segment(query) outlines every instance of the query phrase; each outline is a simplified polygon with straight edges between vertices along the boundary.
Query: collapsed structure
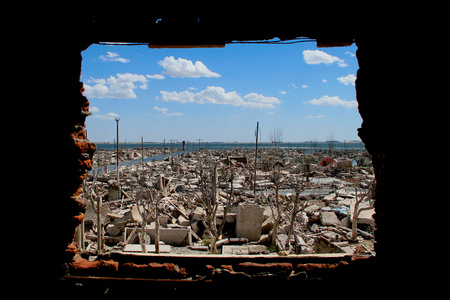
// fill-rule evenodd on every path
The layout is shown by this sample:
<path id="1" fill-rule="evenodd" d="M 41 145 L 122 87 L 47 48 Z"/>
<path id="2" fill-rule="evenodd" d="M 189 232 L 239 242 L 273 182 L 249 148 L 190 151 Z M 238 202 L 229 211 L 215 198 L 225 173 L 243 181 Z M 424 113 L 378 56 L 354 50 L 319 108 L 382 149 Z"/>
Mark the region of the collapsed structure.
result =
<path id="1" fill-rule="evenodd" d="M 227 255 L 285 255 L 327 253 L 345 253 L 356 256 L 374 256 L 374 240 L 373 201 L 374 175 L 367 152 L 355 150 L 329 155 L 319 152 L 308 154 L 300 149 L 267 149 L 259 150 L 255 173 L 254 150 L 241 150 L 207 150 L 184 153 L 178 156 L 168 156 L 161 160 L 154 160 L 121 167 L 119 183 L 115 173 L 105 168 L 98 168 L 89 174 L 83 185 L 83 197 L 88 200 L 85 218 L 78 228 L 75 240 L 80 249 L 81 256 L 92 260 L 102 253 L 166 253 L 178 255 L 204 254 L 209 253 Z"/>

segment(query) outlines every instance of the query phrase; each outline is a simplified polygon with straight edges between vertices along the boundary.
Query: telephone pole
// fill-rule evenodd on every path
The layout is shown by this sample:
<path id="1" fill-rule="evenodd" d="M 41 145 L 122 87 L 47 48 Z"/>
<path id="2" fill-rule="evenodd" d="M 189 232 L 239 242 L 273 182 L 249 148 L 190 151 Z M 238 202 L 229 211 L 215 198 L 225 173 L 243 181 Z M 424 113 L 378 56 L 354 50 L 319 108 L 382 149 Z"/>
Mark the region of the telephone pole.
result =
<path id="1" fill-rule="evenodd" d="M 116 133 L 117 131 L 116 148 L 116 161 L 117 179 L 117 184 L 119 187 L 119 124 L 120 118 L 115 118 L 116 123 L 117 121 Z"/>
<path id="2" fill-rule="evenodd" d="M 141 136 L 141 143 L 142 157 L 142 163 L 144 163 L 144 149 L 143 136 Z"/>
<path id="3" fill-rule="evenodd" d="M 258 140 L 259 126 L 259 122 L 257 122 L 257 125 L 255 134 L 256 138 L 255 154 L 255 158 L 254 175 L 254 190 L 255 200 L 256 198 L 256 176 L 257 164 L 258 146 Z"/>

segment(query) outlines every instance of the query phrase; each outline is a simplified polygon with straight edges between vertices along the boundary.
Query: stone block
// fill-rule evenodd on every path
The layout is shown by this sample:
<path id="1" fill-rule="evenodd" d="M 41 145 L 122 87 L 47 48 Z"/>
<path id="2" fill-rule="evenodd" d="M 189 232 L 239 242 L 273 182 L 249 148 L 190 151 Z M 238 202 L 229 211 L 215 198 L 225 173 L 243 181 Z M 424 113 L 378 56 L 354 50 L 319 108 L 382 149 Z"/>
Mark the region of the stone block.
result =
<path id="1" fill-rule="evenodd" d="M 373 217 L 374 212 L 375 214 L 375 209 L 370 209 L 361 211 L 359 215 L 357 220 L 358 224 L 366 224 L 375 225 L 375 223 Z M 349 214 L 349 221 L 352 222 L 353 218 L 354 209 L 354 205 L 353 203 L 350 207 Z M 364 207 L 364 205 L 362 204 L 360 204 L 359 208 Z"/>
<path id="2" fill-rule="evenodd" d="M 339 220 L 334 212 L 321 212 L 321 218 L 320 218 L 322 225 L 326 226 L 333 225 L 340 225 L 340 221 Z"/>
<path id="3" fill-rule="evenodd" d="M 205 214 L 205 210 L 201 207 L 197 207 L 194 212 L 193 215 L 193 219 L 196 221 L 202 221 L 203 219 Z"/>
<path id="4" fill-rule="evenodd" d="M 177 220 L 177 223 L 182 226 L 190 226 L 190 221 L 185 218 L 181 215 L 180 215 Z"/>
<path id="5" fill-rule="evenodd" d="M 222 247 L 222 255 L 242 255 L 261 254 L 267 254 L 268 252 L 267 247 L 263 245 L 225 245 L 223 246 Z"/>
<path id="6" fill-rule="evenodd" d="M 179 246 L 192 245 L 192 240 L 191 231 L 189 227 L 181 227 L 177 228 L 160 228 L 160 240 L 166 244 L 170 245 Z M 153 224 L 153 226 L 146 226 L 145 232 L 150 235 L 151 241 L 155 241 L 156 231 Z M 125 238 L 128 238 L 128 235 L 132 233 L 133 228 L 126 227 Z M 138 232 L 142 231 L 138 228 Z"/>
<path id="7" fill-rule="evenodd" d="M 261 235 L 262 225 L 264 218 L 263 213 L 264 209 L 261 205 L 253 204 L 242 203 L 238 205 L 238 210 L 236 222 L 236 237 L 242 237 L 246 238 L 250 241 L 256 241 L 260 239 Z"/>
<path id="8" fill-rule="evenodd" d="M 142 252 L 142 248 L 140 244 L 126 244 L 123 251 L 126 252 Z M 169 245 L 160 245 L 160 253 L 170 253 L 171 249 L 171 246 Z M 155 253 L 155 245 L 153 244 L 149 244 L 151 245 L 145 245 L 147 253 Z"/>

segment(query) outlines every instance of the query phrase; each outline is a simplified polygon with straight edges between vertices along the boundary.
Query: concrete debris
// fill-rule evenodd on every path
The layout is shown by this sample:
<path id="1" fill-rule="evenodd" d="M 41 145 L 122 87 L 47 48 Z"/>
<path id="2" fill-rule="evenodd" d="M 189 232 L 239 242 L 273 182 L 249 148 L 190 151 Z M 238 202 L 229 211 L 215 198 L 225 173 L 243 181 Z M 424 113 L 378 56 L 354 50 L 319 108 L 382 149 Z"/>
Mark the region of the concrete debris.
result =
<path id="1" fill-rule="evenodd" d="M 204 150 L 172 156 L 166 148 L 166 154 L 151 161 L 142 162 L 142 149 L 124 149 L 119 154 L 120 160 L 138 159 L 119 167 L 119 183 L 116 169 L 104 167 L 115 162 L 115 151 L 98 151 L 94 157 L 94 170 L 89 174 L 83 186 L 83 196 L 88 202 L 84 222 L 80 227 L 82 234 L 77 234 L 76 238 L 82 252 L 93 255 L 99 252 L 131 252 L 185 254 L 195 254 L 208 252 L 226 255 L 295 255 L 319 253 L 350 253 L 354 255 L 374 255 L 373 185 L 374 175 L 367 152 L 353 151 L 342 152 L 340 157 L 327 156 L 320 152 L 306 153 L 300 149 L 259 149 L 255 173 L 254 149 L 218 150 Z M 162 149 L 144 149 L 144 158 L 163 154 Z M 98 228 L 98 203 L 101 203 L 101 228 Z M 358 221 L 353 229 L 353 220 Z M 358 217 L 354 217 L 356 207 Z"/>

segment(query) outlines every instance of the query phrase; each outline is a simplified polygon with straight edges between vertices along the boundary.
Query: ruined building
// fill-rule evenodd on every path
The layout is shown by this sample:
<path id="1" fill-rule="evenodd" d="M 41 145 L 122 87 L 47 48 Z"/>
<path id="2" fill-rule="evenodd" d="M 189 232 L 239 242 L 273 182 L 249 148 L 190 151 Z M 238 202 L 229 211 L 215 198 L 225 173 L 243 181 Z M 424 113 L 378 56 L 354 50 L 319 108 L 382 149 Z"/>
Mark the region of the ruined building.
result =
<path id="1" fill-rule="evenodd" d="M 427 263 L 413 253 L 420 247 L 416 244 L 422 225 L 418 222 L 414 207 L 418 207 L 424 200 L 420 192 L 427 187 L 427 181 L 413 188 L 398 183 L 402 176 L 417 174 L 417 178 L 425 178 L 426 167 L 407 164 L 413 153 L 404 152 L 404 144 L 417 130 L 417 114 L 408 111 L 415 100 L 409 97 L 415 73 L 408 69 L 405 55 L 412 46 L 405 44 L 405 36 L 410 19 L 399 25 L 392 12 L 381 8 L 348 10 L 344 6 L 337 9 L 327 9 L 318 4 L 311 7 L 301 6 L 294 14 L 290 8 L 266 8 L 261 11 L 232 7 L 213 9 L 205 12 L 186 10 L 182 17 L 171 13 L 172 9 L 151 7 L 142 9 L 134 5 L 116 10 L 85 5 L 41 17 L 47 28 L 39 33 L 48 37 L 47 43 L 36 46 L 47 48 L 46 71 L 52 74 L 51 91 L 47 78 L 37 78 L 41 89 L 35 92 L 45 96 L 40 100 L 44 127 L 32 129 L 39 132 L 41 146 L 36 155 L 40 158 L 38 168 L 46 169 L 35 181 L 50 188 L 42 192 L 45 196 L 33 210 L 33 219 L 39 226 L 39 239 L 31 246 L 42 249 L 39 255 L 29 255 L 29 267 L 42 268 L 51 276 L 47 282 L 56 283 L 54 293 L 90 291 L 120 293 L 131 287 L 144 286 L 165 289 L 211 288 L 221 282 L 197 281 L 193 269 L 204 269 L 228 266 L 244 276 L 268 271 L 278 274 L 295 268 L 305 270 L 305 277 L 325 280 L 303 280 L 300 284 L 278 278 L 279 286 L 288 289 L 306 289 L 338 282 L 345 283 L 345 288 L 351 290 L 351 282 L 355 281 L 372 290 L 395 282 L 406 285 L 428 273 Z M 80 78 L 82 57 L 80 53 L 94 43 L 104 42 L 119 43 L 144 43 L 153 48 L 164 47 L 206 47 L 223 46 L 232 41 L 267 40 L 277 37 L 283 40 L 305 37 L 315 40 L 319 47 L 336 47 L 356 43 L 359 68 L 357 73 L 356 90 L 359 112 L 363 120 L 358 133 L 372 157 L 377 183 L 375 210 L 375 258 L 338 263 L 332 259 L 314 259 L 291 263 L 283 258 L 221 261 L 216 258 L 183 258 L 157 257 L 150 260 L 117 261 L 113 258 L 80 266 L 85 272 L 83 277 L 72 278 L 66 267 L 77 250 L 71 244 L 77 226 L 84 218 L 86 201 L 80 197 L 80 186 L 92 164 L 92 157 L 96 147 L 85 136 L 85 120 L 88 115 L 89 100 L 83 96 Z M 192 280 L 180 282 L 176 276 L 180 274 Z M 249 290 L 258 287 L 237 280 L 235 284 L 244 283 Z M 158 276 L 171 279 L 160 284 L 157 280 Z M 27 203 L 37 200 L 30 195 Z M 141 280 L 122 280 L 135 277 Z M 178 274 L 172 277 L 166 274 Z"/>

